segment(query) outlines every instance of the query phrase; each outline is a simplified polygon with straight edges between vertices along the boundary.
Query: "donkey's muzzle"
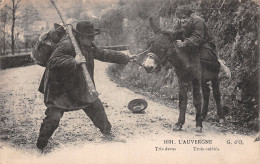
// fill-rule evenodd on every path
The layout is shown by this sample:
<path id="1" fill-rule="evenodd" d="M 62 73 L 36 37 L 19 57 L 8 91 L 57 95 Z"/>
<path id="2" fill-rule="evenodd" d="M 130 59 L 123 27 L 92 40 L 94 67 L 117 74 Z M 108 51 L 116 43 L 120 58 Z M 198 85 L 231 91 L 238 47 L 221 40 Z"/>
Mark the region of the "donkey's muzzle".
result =
<path id="1" fill-rule="evenodd" d="M 152 66 L 144 66 L 145 69 L 147 73 L 150 73 L 154 71 L 152 70 L 156 69 Z"/>

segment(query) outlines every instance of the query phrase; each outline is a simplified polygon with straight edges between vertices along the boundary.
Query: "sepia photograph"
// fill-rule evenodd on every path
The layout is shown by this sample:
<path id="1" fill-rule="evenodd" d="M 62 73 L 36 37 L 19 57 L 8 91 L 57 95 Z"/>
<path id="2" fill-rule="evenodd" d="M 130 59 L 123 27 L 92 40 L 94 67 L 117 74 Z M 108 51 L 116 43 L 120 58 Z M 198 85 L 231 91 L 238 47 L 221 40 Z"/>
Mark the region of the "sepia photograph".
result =
<path id="1" fill-rule="evenodd" d="M 233 164 L 260 164 L 259 75 L 259 50 L 260 0 L 0 0 L 0 164 L 140 164 Z"/>

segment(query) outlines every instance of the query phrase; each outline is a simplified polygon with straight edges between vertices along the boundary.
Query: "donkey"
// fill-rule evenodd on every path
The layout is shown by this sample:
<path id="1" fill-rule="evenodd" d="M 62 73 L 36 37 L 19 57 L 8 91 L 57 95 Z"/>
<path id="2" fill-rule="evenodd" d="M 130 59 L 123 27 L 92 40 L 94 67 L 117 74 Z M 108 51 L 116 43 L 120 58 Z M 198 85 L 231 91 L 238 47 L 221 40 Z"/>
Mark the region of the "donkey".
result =
<path id="1" fill-rule="evenodd" d="M 168 62 L 174 66 L 176 75 L 177 75 L 179 87 L 179 115 L 178 122 L 174 125 L 174 130 L 181 130 L 183 125 L 185 122 L 185 115 L 187 107 L 187 99 L 188 85 L 191 81 L 193 90 L 193 102 L 196 109 L 196 132 L 202 132 L 202 122 L 205 118 L 207 114 L 210 93 L 209 82 L 211 81 L 212 85 L 214 98 L 216 102 L 217 110 L 218 117 L 220 118 L 219 122 L 224 122 L 224 118 L 223 111 L 221 105 L 221 96 L 219 86 L 219 73 L 221 64 L 215 59 L 210 56 L 201 56 L 196 59 L 192 59 L 187 52 L 187 51 L 177 47 L 175 41 L 183 39 L 182 30 L 173 32 L 167 31 L 162 31 L 158 28 L 153 28 L 156 27 L 149 22 L 155 34 L 148 50 L 148 52 L 144 58 L 142 65 L 145 69 L 147 73 L 156 72 L 160 71 L 160 68 L 164 66 Z M 202 105 L 202 96 L 203 98 L 203 108 Z M 202 94 L 200 93 L 202 88 Z"/>

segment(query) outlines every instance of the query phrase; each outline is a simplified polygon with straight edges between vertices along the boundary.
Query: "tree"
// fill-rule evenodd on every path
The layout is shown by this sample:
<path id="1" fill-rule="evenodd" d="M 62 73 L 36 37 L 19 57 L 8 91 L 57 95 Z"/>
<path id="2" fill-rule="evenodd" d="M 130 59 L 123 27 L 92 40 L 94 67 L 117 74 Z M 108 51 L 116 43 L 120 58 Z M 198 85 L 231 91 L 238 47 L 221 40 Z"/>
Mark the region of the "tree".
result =
<path id="1" fill-rule="evenodd" d="M 8 14 L 6 10 L 4 9 L 6 8 L 2 8 L 0 11 L 0 21 L 2 24 L 3 25 L 1 31 L 3 34 L 3 53 L 5 56 L 6 50 L 6 27 L 8 20 Z"/>
<path id="2" fill-rule="evenodd" d="M 10 16 L 11 22 L 11 47 L 12 53 L 14 56 L 15 48 L 15 44 L 16 40 L 21 32 L 22 32 L 21 30 L 19 31 L 15 29 L 17 25 L 19 19 L 23 24 L 27 22 L 27 24 L 30 23 L 26 20 L 33 19 L 34 14 L 35 15 L 38 15 L 38 13 L 36 9 L 30 4 L 29 5 L 29 1 L 23 0 L 6 0 L 5 2 L 4 0 L 5 6 L 5 7 L 7 10 L 8 15 Z M 25 1 L 26 1 L 26 5 L 24 6 L 22 6 L 22 2 Z"/>
<path id="3" fill-rule="evenodd" d="M 68 12 L 67 17 L 71 18 L 75 18 L 79 20 L 80 18 L 80 16 L 83 10 L 83 6 L 84 8 L 82 0 L 74 0 L 73 3 L 73 7 L 72 5 L 69 11 L 68 9 L 69 13 Z"/>
<path id="4" fill-rule="evenodd" d="M 101 25 L 102 31 L 108 33 L 109 35 L 112 39 L 112 44 L 114 45 L 118 44 L 122 44 L 123 41 L 124 43 L 123 32 L 123 22 L 124 18 L 121 11 L 117 10 L 111 10 L 109 11 L 101 17 Z"/>
<path id="5" fill-rule="evenodd" d="M 12 23 L 11 30 L 11 47 L 12 53 L 14 56 L 15 42 L 15 25 L 17 17 L 17 12 L 21 4 L 22 0 L 10 0 L 9 4 L 7 1 L 6 7 L 9 11 L 11 16 Z"/>
<path id="6" fill-rule="evenodd" d="M 23 28 L 27 30 L 29 25 L 33 23 L 32 22 L 36 20 L 40 20 L 39 14 L 37 10 L 34 8 L 32 4 L 28 4 L 28 2 L 25 7 L 22 10 L 22 14 L 19 15 L 19 20 L 20 18 L 21 22 L 23 22 L 22 24 Z"/>

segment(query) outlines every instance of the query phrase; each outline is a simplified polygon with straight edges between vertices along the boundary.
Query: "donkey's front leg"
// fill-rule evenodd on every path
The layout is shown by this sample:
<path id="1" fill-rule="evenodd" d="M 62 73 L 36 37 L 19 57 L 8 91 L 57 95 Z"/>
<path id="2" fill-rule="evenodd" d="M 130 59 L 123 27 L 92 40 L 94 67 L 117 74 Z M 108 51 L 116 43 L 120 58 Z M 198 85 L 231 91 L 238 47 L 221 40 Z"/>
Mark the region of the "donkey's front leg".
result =
<path id="1" fill-rule="evenodd" d="M 181 130 L 182 126 L 185 122 L 185 115 L 187 107 L 187 97 L 188 87 L 188 83 L 181 80 L 179 80 L 179 116 L 178 121 L 175 125 L 173 129 L 174 130 Z"/>
<path id="2" fill-rule="evenodd" d="M 194 79 L 192 82 L 193 88 L 193 103 L 195 107 L 196 111 L 196 132 L 202 132 L 202 119 L 201 110 L 202 102 L 201 85 L 201 80 L 199 77 L 198 79 Z"/>

